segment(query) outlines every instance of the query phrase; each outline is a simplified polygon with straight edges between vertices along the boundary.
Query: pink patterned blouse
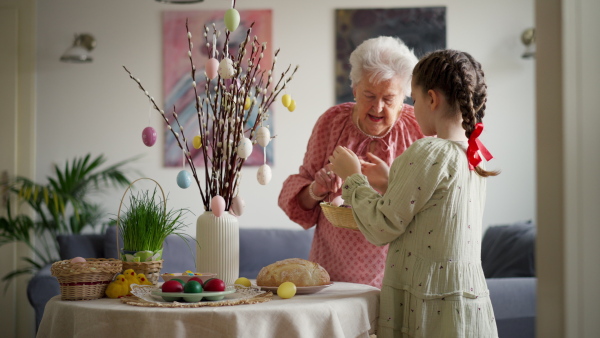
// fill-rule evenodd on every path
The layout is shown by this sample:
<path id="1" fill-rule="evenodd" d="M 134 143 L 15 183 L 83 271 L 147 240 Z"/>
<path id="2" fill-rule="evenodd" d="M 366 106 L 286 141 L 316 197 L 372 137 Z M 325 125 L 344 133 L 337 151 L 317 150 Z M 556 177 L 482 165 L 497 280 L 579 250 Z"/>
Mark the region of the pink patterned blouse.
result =
<path id="1" fill-rule="evenodd" d="M 307 211 L 301 208 L 297 200 L 300 191 L 313 181 L 315 173 L 329 163 L 329 158 L 336 146 L 342 145 L 351 149 L 361 158 L 365 158 L 371 142 L 377 142 L 377 147 L 373 153 L 389 164 L 415 141 L 423 136 L 414 115 L 413 107 L 405 104 L 398 119 L 390 132 L 382 138 L 370 138 L 360 131 L 351 119 L 352 109 L 355 103 L 351 102 L 341 104 L 330 108 L 318 119 L 308 143 L 304 159 L 298 174 L 290 175 L 283 184 L 279 197 L 278 204 L 291 220 L 299 224 L 306 229 L 317 225 L 310 253 L 309 259 L 322 265 L 329 273 L 332 281 L 340 281 L 366 284 L 381 288 L 388 245 L 379 247 L 368 242 L 361 232 L 335 227 L 326 219 L 319 206 Z M 342 194 L 340 189 L 336 196 Z"/>

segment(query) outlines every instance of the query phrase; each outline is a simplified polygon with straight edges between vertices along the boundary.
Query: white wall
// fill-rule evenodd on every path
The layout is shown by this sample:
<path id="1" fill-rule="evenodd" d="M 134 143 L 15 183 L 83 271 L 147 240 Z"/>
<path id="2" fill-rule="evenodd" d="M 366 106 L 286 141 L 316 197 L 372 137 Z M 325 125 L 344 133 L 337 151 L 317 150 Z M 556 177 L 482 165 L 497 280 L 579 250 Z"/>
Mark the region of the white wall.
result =
<path id="1" fill-rule="evenodd" d="M 143 145 L 140 135 L 147 122 L 148 102 L 120 66 L 127 65 L 142 81 L 145 87 L 161 102 L 162 90 L 161 11 L 168 10 L 226 9 L 232 2 L 224 0 L 208 0 L 198 5 L 167 5 L 148 0 L 45 0 L 38 1 L 37 112 L 37 179 L 42 180 L 50 173 L 51 165 L 90 152 L 94 154 L 104 153 L 111 163 L 139 154 L 146 155 L 134 165 L 147 176 L 156 179 L 170 195 L 170 207 L 190 207 L 198 216 L 202 209 L 199 193 L 192 187 L 184 191 L 176 186 L 175 177 L 179 169 L 162 167 L 162 146 L 148 148 Z M 421 1 L 411 0 L 374 0 L 367 3 L 370 8 L 433 6 L 447 6 L 447 42 L 449 48 L 466 50 L 482 63 L 487 76 L 489 98 L 483 141 L 495 157 L 488 167 L 503 170 L 500 176 L 488 180 L 488 200 L 484 221 L 485 225 L 506 223 L 535 218 L 534 83 L 534 61 L 522 59 L 521 31 L 534 25 L 533 0 L 482 1 L 458 0 Z M 334 10 L 338 8 L 366 8 L 365 1 L 349 0 L 316 1 L 238 0 L 237 9 L 273 9 L 274 47 L 281 47 L 278 64 L 300 64 L 300 69 L 289 88 L 299 106 L 293 114 L 281 109 L 275 115 L 276 148 L 272 182 L 267 186 L 260 186 L 255 179 L 256 168 L 245 169 L 240 192 L 246 201 L 246 212 L 240 219 L 241 227 L 296 227 L 276 205 L 282 183 L 288 175 L 297 172 L 314 122 L 323 111 L 334 103 Z M 92 64 L 66 64 L 58 61 L 61 54 L 71 44 L 74 33 L 91 32 L 99 42 L 93 53 L 95 60 Z M 116 214 L 123 190 L 100 197 L 109 214 Z M 153 113 L 153 126 L 164 126 L 158 115 Z M 195 234 L 195 217 L 190 219 L 189 234 Z"/>

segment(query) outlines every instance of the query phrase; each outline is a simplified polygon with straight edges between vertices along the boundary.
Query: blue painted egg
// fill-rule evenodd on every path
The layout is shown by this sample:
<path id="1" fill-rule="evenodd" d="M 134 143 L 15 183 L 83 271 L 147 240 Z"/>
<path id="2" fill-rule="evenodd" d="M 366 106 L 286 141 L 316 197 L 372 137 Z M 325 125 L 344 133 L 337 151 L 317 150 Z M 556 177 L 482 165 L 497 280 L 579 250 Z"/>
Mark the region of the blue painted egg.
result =
<path id="1" fill-rule="evenodd" d="M 192 176 L 189 172 L 185 170 L 182 170 L 178 173 L 177 178 L 177 183 L 180 188 L 185 189 L 186 189 L 191 185 L 192 181 Z"/>

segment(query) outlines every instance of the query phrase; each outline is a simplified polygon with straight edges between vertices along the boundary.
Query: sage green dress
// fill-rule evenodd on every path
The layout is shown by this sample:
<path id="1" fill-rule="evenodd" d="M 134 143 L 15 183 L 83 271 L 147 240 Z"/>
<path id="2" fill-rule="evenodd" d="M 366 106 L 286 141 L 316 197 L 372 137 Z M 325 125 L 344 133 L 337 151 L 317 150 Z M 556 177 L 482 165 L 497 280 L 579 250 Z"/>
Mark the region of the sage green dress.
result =
<path id="1" fill-rule="evenodd" d="M 482 216 L 485 202 L 486 184 L 484 179 L 469 169 L 466 154 L 466 144 L 435 138 L 427 138 L 416 141 L 401 155 L 395 159 L 391 167 L 387 192 L 382 196 L 371 188 L 365 176 L 358 174 L 348 177 L 343 185 L 343 198 L 346 204 L 350 204 L 360 229 L 368 241 L 376 245 L 390 244 L 387 257 L 380 302 L 380 310 L 377 333 L 378 338 L 389 337 L 498 337 L 497 330 L 487 286 L 481 265 Z"/>

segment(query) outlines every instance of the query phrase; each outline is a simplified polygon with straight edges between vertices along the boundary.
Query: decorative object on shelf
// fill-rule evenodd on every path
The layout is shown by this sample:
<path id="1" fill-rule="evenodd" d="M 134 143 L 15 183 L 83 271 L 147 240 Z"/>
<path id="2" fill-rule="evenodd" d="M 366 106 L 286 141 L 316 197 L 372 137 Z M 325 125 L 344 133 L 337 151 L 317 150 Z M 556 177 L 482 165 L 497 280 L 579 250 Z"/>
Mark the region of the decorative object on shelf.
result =
<path id="1" fill-rule="evenodd" d="M 96 44 L 96 40 L 92 35 L 87 33 L 81 34 L 75 34 L 73 45 L 66 50 L 60 58 L 60 61 L 64 62 L 79 63 L 88 63 L 93 61 L 92 57 L 89 53 L 95 48 Z"/>
<path id="2" fill-rule="evenodd" d="M 158 182 L 150 178 L 141 178 L 132 182 L 125 191 L 120 203 L 116 221 L 118 230 L 117 235 L 117 246 L 119 250 L 119 232 L 123 238 L 123 247 L 120 253 L 123 264 L 123 270 L 132 269 L 137 274 L 144 274 L 148 280 L 154 284 L 158 282 L 159 274 L 162 267 L 162 258 L 163 244 L 167 236 L 173 234 L 182 237 L 192 237 L 182 232 L 186 226 L 182 221 L 182 216 L 188 209 L 171 210 L 167 211 L 166 198 L 163 190 Z M 141 180 L 149 180 L 155 183 L 161 191 L 162 199 L 157 195 L 156 187 L 152 193 L 146 190 L 130 196 L 129 205 L 121 216 L 121 212 L 125 197 L 134 184 Z"/>

